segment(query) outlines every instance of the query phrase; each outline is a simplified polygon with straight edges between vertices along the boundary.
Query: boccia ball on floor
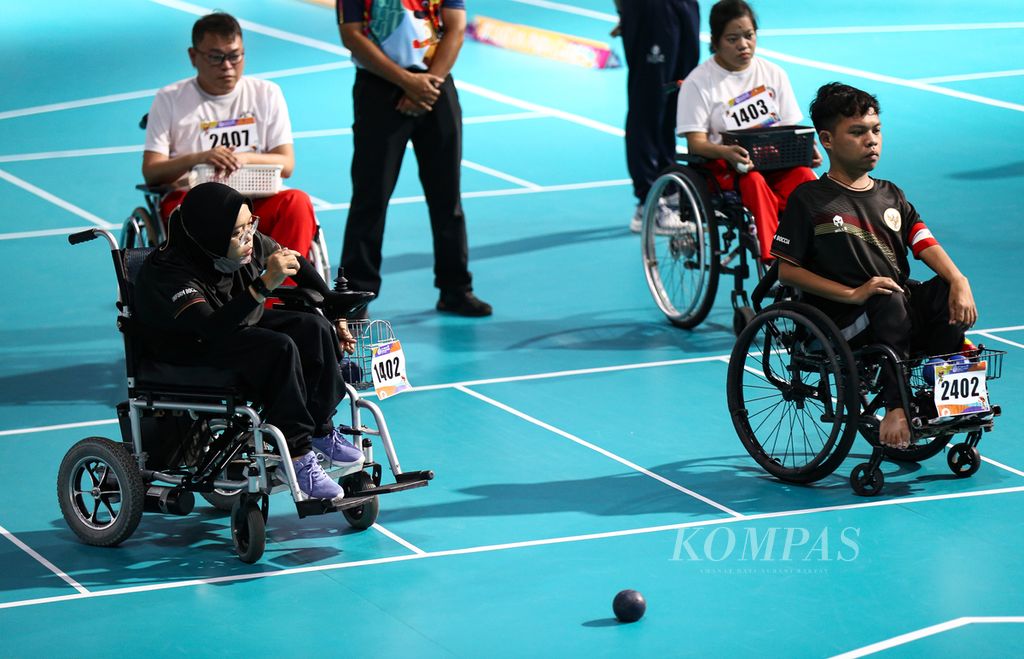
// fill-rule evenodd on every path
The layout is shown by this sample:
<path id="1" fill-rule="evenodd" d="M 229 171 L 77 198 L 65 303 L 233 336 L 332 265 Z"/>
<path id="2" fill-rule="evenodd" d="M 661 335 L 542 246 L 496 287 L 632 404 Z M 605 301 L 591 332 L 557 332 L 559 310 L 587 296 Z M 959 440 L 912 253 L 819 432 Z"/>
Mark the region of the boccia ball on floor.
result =
<path id="1" fill-rule="evenodd" d="M 627 589 L 619 592 L 615 597 L 612 605 L 615 616 L 620 622 L 630 623 L 638 620 L 644 615 L 646 608 L 646 601 L 642 594 L 635 590 Z"/>

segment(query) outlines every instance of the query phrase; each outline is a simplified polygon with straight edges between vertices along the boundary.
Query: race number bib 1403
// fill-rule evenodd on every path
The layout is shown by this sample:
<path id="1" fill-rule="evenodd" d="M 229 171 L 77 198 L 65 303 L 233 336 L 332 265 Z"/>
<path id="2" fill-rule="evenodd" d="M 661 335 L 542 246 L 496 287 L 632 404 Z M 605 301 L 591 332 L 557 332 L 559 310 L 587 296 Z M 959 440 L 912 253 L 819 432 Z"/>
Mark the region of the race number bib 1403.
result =
<path id="1" fill-rule="evenodd" d="M 774 96 L 768 88 L 762 85 L 742 94 L 729 102 L 725 111 L 726 117 L 726 124 L 730 130 L 762 127 L 766 127 L 781 121 L 780 112 Z"/>
<path id="2" fill-rule="evenodd" d="M 957 364 L 935 365 L 935 377 L 934 400 L 939 416 L 951 416 L 990 411 L 986 382 L 987 362 L 981 361 L 964 366 Z"/>
<path id="3" fill-rule="evenodd" d="M 397 340 L 373 347 L 372 364 L 372 380 L 378 398 L 382 400 L 407 390 L 411 388 L 405 369 L 405 358 L 399 341 Z"/>
<path id="4" fill-rule="evenodd" d="M 202 122 L 200 126 L 202 134 L 203 149 L 211 149 L 217 147 L 225 147 L 238 152 L 259 151 L 258 137 L 256 129 L 256 118 L 252 116 L 219 121 Z"/>

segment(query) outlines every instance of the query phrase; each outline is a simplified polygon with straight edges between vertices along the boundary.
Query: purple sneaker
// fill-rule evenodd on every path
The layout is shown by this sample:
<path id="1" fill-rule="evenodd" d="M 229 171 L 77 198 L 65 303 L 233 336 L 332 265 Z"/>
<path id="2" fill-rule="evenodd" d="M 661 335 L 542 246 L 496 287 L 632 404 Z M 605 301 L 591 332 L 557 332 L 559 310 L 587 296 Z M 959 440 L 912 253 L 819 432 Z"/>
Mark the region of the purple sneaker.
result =
<path id="1" fill-rule="evenodd" d="M 310 451 L 293 463 L 299 488 L 302 492 L 313 498 L 330 500 L 335 504 L 344 498 L 343 488 L 329 477 L 320 465 L 314 452 Z"/>
<path id="2" fill-rule="evenodd" d="M 325 436 L 312 439 L 313 448 L 322 454 L 332 462 L 334 466 L 346 467 L 363 464 L 365 454 L 351 442 L 347 440 L 337 428 L 333 428 L 330 433 Z"/>

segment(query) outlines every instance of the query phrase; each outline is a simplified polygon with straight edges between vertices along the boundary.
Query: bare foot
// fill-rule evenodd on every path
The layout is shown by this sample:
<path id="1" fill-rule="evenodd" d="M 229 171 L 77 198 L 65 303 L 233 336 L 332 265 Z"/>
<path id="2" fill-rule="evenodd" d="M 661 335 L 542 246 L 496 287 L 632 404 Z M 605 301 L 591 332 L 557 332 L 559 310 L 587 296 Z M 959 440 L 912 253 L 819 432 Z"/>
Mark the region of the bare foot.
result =
<path id="1" fill-rule="evenodd" d="M 879 430 L 879 437 L 882 444 L 889 447 L 899 449 L 905 449 L 909 447 L 911 434 L 905 413 L 901 407 L 896 409 L 888 410 L 881 422 Z"/>

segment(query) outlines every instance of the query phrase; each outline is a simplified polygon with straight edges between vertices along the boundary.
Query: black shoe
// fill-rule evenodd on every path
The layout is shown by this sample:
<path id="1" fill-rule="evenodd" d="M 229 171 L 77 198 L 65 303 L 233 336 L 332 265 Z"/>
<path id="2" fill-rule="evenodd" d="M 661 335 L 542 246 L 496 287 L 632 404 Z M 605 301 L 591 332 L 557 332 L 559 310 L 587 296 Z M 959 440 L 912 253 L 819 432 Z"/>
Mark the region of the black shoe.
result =
<path id="1" fill-rule="evenodd" d="M 442 294 L 435 308 L 439 311 L 469 317 L 480 317 L 489 316 L 493 313 L 491 305 L 479 299 L 470 291 Z"/>

